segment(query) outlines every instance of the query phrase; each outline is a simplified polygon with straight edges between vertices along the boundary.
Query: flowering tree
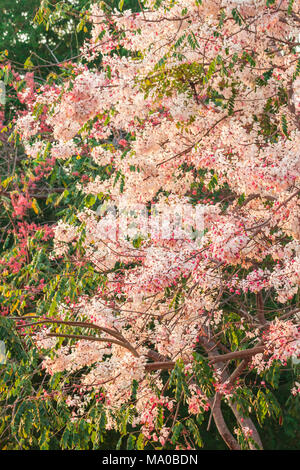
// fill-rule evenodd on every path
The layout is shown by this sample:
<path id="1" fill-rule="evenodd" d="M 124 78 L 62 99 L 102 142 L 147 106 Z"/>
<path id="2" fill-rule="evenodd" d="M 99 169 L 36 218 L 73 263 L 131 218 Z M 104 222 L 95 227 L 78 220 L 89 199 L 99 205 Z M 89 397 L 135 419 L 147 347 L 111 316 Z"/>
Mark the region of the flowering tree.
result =
<path id="1" fill-rule="evenodd" d="M 212 420 L 229 449 L 262 449 L 258 428 L 267 414 L 281 418 L 281 409 L 273 393 L 282 367 L 288 363 L 295 369 L 300 348 L 299 333 L 300 231 L 299 207 L 300 145 L 300 116 L 299 5 L 294 1 L 280 0 L 144 0 L 132 10 L 111 9 L 106 2 L 93 3 L 85 18 L 92 24 L 91 36 L 84 44 L 79 58 L 63 65 L 61 74 L 51 74 L 47 83 L 37 87 L 33 78 L 19 94 L 27 107 L 16 122 L 15 133 L 31 159 L 47 158 L 50 166 L 57 160 L 66 173 L 76 176 L 76 189 L 85 199 L 87 205 L 69 213 L 54 226 L 54 247 L 49 259 L 56 264 L 92 269 L 98 284 L 74 301 L 67 297 L 52 304 L 44 316 L 31 315 L 18 321 L 17 328 L 25 335 L 31 335 L 44 354 L 43 366 L 50 375 L 66 372 L 80 378 L 79 393 L 70 393 L 67 400 L 76 422 L 95 398 L 103 411 L 106 428 L 122 432 L 130 424 L 129 447 L 143 448 L 149 442 L 191 448 L 202 446 L 198 427 L 208 414 L 208 430 Z M 84 157 L 93 171 L 86 175 L 72 170 L 75 161 Z M 224 418 L 224 408 L 234 414 L 235 424 L 232 430 Z M 299 383 L 295 381 L 289 394 L 298 404 Z M 14 202 L 17 211 L 27 210 L 20 198 Z M 69 197 L 68 187 L 60 197 Z"/>

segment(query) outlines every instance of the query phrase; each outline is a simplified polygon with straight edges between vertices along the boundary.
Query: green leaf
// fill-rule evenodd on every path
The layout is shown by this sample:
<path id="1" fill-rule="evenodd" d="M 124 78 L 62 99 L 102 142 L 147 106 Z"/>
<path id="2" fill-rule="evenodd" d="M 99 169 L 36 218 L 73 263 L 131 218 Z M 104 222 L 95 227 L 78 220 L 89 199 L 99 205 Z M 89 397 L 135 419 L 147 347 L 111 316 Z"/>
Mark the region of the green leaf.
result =
<path id="1" fill-rule="evenodd" d="M 31 60 L 31 57 L 28 57 L 24 63 L 24 69 L 30 69 L 34 67 L 34 65 Z"/>
<path id="2" fill-rule="evenodd" d="M 135 445 L 136 437 L 134 435 L 130 434 L 127 441 L 127 450 L 131 450 L 134 449 L 134 443 Z"/>
<path id="3" fill-rule="evenodd" d="M 281 119 L 281 123 L 282 131 L 287 138 L 288 136 L 288 131 L 287 120 L 285 115 L 282 115 Z"/>
<path id="4" fill-rule="evenodd" d="M 235 22 L 241 26 L 244 21 L 243 17 L 241 15 L 238 11 L 237 9 L 233 9 L 232 12 L 233 20 L 234 18 Z"/>
<path id="5" fill-rule="evenodd" d="M 293 10 L 293 8 L 294 0 L 289 0 L 288 10 L 287 10 L 289 15 L 291 15 Z"/>
<path id="6" fill-rule="evenodd" d="M 143 434 L 141 433 L 140 433 L 136 442 L 136 446 L 137 450 L 143 450 L 145 445 L 144 442 L 145 438 Z"/>
<path id="7" fill-rule="evenodd" d="M 186 424 L 191 433 L 198 447 L 203 447 L 203 442 L 201 437 L 197 426 L 192 419 L 188 419 L 186 422 Z"/>
<path id="8" fill-rule="evenodd" d="M 171 439 L 173 444 L 175 444 L 177 443 L 181 433 L 184 427 L 182 423 L 181 422 L 177 422 L 174 427 L 173 429 L 173 433 Z"/>

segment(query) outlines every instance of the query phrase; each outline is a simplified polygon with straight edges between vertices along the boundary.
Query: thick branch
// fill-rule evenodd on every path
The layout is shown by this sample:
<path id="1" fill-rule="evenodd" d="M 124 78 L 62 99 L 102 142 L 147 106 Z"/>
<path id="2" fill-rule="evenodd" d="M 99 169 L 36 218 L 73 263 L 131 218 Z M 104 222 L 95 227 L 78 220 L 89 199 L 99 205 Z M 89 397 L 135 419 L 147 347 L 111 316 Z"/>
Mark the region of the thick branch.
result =
<path id="1" fill-rule="evenodd" d="M 210 357 L 210 363 L 213 364 L 219 362 L 225 362 L 229 360 L 236 359 L 247 358 L 254 355 L 264 352 L 265 348 L 264 346 L 258 346 L 253 348 L 244 350 L 236 351 L 226 354 L 215 356 Z"/>
<path id="2" fill-rule="evenodd" d="M 265 325 L 267 323 L 265 318 L 264 311 L 264 306 L 262 294 L 261 292 L 258 292 L 256 296 L 257 306 L 257 315 L 259 322 L 263 325 Z"/>
<path id="3" fill-rule="evenodd" d="M 240 446 L 237 441 L 232 435 L 228 428 L 224 419 L 223 416 L 221 409 L 221 398 L 217 393 L 217 396 L 214 402 L 213 415 L 214 420 L 219 433 L 224 441 L 231 450 L 241 450 Z"/>

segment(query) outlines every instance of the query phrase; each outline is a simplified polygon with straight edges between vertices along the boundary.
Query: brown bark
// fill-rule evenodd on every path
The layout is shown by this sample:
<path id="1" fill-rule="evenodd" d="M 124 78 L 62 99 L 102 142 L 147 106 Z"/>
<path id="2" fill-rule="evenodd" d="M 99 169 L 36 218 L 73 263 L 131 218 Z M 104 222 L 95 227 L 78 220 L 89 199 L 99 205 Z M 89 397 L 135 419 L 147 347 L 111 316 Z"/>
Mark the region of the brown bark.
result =
<path id="1" fill-rule="evenodd" d="M 217 396 L 215 401 L 214 402 L 213 410 L 212 412 L 215 423 L 219 433 L 226 444 L 229 448 L 231 450 L 241 450 L 240 446 L 237 441 L 232 435 L 227 426 L 222 413 L 221 406 L 221 397 Z"/>
<path id="2" fill-rule="evenodd" d="M 207 337 L 201 337 L 200 341 L 207 353 L 209 358 L 213 360 L 215 370 L 221 371 L 221 378 L 222 382 L 231 381 L 235 380 L 242 371 L 246 365 L 244 362 L 243 366 L 238 366 L 230 377 L 223 362 L 229 359 L 238 357 L 235 353 L 232 353 L 220 355 L 214 347 L 214 342 L 205 338 Z M 258 432 L 251 418 L 243 417 L 237 409 L 237 406 L 229 398 L 228 404 L 235 416 L 240 426 L 247 426 L 252 432 L 252 437 L 259 449 L 263 449 L 262 443 Z M 223 415 L 221 418 L 220 413 L 222 416 L 221 407 L 220 405 L 215 413 L 213 409 L 213 414 L 214 420 L 219 431 L 229 448 L 233 448 L 229 446 L 235 441 L 233 436 L 228 436 L 228 431 L 230 434 L 225 422 L 222 424 Z M 247 357 L 257 350 L 264 347 L 260 346 L 259 347 L 251 349 L 252 353 L 244 356 Z M 251 442 L 249 446 L 251 450 L 258 450 Z M 211 350 L 214 349 L 214 356 L 212 356 Z M 218 426 L 219 426 L 224 435 L 221 434 Z M 217 396 L 216 403 L 218 403 L 219 398 Z M 244 351 L 237 351 L 238 354 Z M 234 446 L 233 450 L 237 450 Z M 227 357 L 227 359 L 223 358 Z"/>
<path id="3" fill-rule="evenodd" d="M 228 360 L 235 359 L 241 359 L 250 357 L 259 353 L 263 353 L 266 347 L 262 346 L 258 346 L 250 349 L 236 351 L 226 354 L 211 356 L 210 359 L 210 363 L 213 364 L 219 362 L 227 362 Z"/>

